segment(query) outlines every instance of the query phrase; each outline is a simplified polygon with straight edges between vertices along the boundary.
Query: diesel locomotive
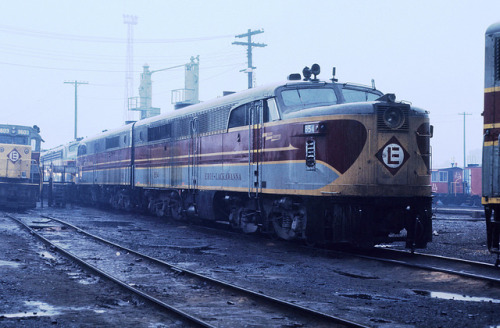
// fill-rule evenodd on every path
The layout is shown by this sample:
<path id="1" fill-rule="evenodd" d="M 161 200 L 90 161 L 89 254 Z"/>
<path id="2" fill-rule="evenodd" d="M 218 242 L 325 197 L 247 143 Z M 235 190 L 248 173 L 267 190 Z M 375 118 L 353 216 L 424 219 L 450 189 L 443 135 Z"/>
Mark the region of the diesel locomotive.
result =
<path id="1" fill-rule="evenodd" d="M 487 29 L 485 37 L 485 78 L 484 101 L 484 110 L 483 114 L 484 122 L 483 132 L 484 138 L 483 149 L 482 190 L 482 200 L 485 210 L 487 237 L 487 244 L 489 251 L 497 255 L 497 267 L 500 262 L 498 258 L 500 254 L 499 249 L 500 223 L 500 164 L 499 159 L 500 155 L 499 151 L 500 129 L 500 22 L 492 25 Z"/>
<path id="2" fill-rule="evenodd" d="M 41 175 L 39 169 L 39 162 L 41 142 L 43 141 L 39 133 L 40 131 L 37 126 L 32 127 L 16 125 L 0 124 L 0 207 L 4 208 L 23 209 L 36 207 L 36 203 L 39 199 Z"/>
<path id="3" fill-rule="evenodd" d="M 320 69 L 316 64 L 299 74 L 291 74 L 286 82 L 246 90 L 149 118 L 81 140 L 77 149 L 75 185 L 79 201 L 94 204 L 110 204 L 114 207 L 127 210 L 142 209 L 177 220 L 201 219 L 222 222 L 247 233 L 259 232 L 276 235 L 285 240 L 298 239 L 313 243 L 328 244 L 346 243 L 359 246 L 367 246 L 399 240 L 412 248 L 425 247 L 432 237 L 431 159 L 430 142 L 432 131 L 427 112 L 370 87 L 338 82 L 334 75 L 330 82 L 317 79 Z"/>
<path id="4" fill-rule="evenodd" d="M 83 201 L 95 204 L 110 204 L 114 207 L 128 210 L 145 209 L 159 216 L 166 216 L 176 220 L 199 219 L 223 222 L 247 233 L 258 231 L 275 235 L 286 240 L 299 239 L 314 243 L 329 244 L 348 243 L 362 247 L 403 239 L 408 247 L 424 247 L 432 239 L 430 164 L 431 160 L 430 141 L 432 133 L 428 112 L 396 100 L 394 94 L 384 94 L 374 88 L 338 82 L 334 77 L 328 82 L 317 79 L 320 68 L 317 64 L 303 70 L 304 78 L 299 74 L 292 74 L 286 82 L 251 89 L 180 109 L 170 113 L 142 120 L 80 141 L 76 158 L 76 195 Z"/>

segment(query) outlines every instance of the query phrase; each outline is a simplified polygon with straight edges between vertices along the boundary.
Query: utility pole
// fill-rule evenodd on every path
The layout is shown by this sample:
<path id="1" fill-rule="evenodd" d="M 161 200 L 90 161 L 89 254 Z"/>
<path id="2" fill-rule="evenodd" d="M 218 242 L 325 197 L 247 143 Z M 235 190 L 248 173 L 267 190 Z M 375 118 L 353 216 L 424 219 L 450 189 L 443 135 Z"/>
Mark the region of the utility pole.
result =
<path id="1" fill-rule="evenodd" d="M 133 57 L 133 26 L 137 24 L 138 20 L 138 16 L 128 15 L 123 15 L 124 22 L 127 26 L 127 45 L 126 68 L 125 84 L 124 107 L 124 120 L 126 124 L 129 119 L 129 99 L 133 94 Z"/>
<path id="2" fill-rule="evenodd" d="M 88 84 L 88 82 L 81 82 L 74 80 L 76 81 L 67 81 L 63 83 L 68 84 L 74 84 L 75 92 L 75 120 L 74 135 L 74 139 L 77 140 L 77 88 L 79 84 Z"/>
<path id="3" fill-rule="evenodd" d="M 240 71 L 248 74 L 248 89 L 251 89 L 253 86 L 253 69 L 257 69 L 252 64 L 252 47 L 264 47 L 268 44 L 256 43 L 252 43 L 251 39 L 252 35 L 261 34 L 259 33 L 264 33 L 264 30 L 259 30 L 251 31 L 251 29 L 248 29 L 248 32 L 243 34 L 237 35 L 234 37 L 238 38 L 242 38 L 247 37 L 247 42 L 238 42 L 236 41 L 231 44 L 236 45 L 240 45 L 247 46 L 247 50 L 248 66 L 246 70 Z"/>
<path id="4" fill-rule="evenodd" d="M 457 115 L 463 115 L 463 158 L 464 156 L 463 165 L 464 165 L 463 167 L 465 171 L 466 165 L 466 116 L 469 115 L 473 115 L 470 113 L 462 112 L 464 113 L 460 113 Z"/>

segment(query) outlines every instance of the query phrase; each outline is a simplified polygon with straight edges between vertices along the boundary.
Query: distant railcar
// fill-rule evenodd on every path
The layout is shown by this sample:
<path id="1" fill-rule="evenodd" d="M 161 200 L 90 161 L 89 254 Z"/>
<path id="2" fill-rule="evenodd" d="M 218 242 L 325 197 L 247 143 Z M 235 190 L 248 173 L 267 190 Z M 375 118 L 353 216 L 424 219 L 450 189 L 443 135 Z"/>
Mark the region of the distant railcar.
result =
<path id="1" fill-rule="evenodd" d="M 460 205 L 481 206 L 481 172 L 482 168 L 478 165 L 470 165 L 465 169 L 456 166 L 449 168 L 437 169 L 433 169 L 431 179 L 434 204 L 455 205 Z"/>
<path id="2" fill-rule="evenodd" d="M 0 124 L 0 207 L 7 208 L 23 209 L 36 207 L 36 203 L 39 197 L 41 185 L 39 166 L 40 147 L 42 139 L 39 133 L 39 128 L 35 126 L 31 127 L 16 125 Z"/>
<path id="3" fill-rule="evenodd" d="M 69 143 L 62 145 L 56 147 L 42 152 L 40 158 L 40 164 L 43 175 L 43 195 L 49 201 L 49 205 L 62 205 L 68 202 L 72 199 L 72 195 L 74 191 L 73 187 L 75 183 L 77 170 L 76 167 L 76 158 L 79 141 L 73 141 Z"/>
<path id="4" fill-rule="evenodd" d="M 483 136 L 484 134 L 483 153 L 482 192 L 482 200 L 485 210 L 487 233 L 487 246 L 490 251 L 499 255 L 500 217 L 500 151 L 499 145 L 500 135 L 500 22 L 490 26 L 487 30 L 485 36 L 485 78 L 484 101 L 484 110 L 483 115 L 484 119 Z"/>
<path id="5" fill-rule="evenodd" d="M 291 75 L 287 82 L 247 90 L 150 118 L 82 140 L 79 144 L 76 162 L 77 172 L 76 186 L 81 201 L 110 204 L 114 207 L 126 209 L 146 209 L 159 216 L 166 216 L 179 220 L 194 218 L 223 222 L 243 231 L 274 234 L 284 239 L 299 239 L 321 243 L 347 243 L 364 246 L 404 239 L 408 247 L 424 247 L 432 239 L 430 165 L 430 139 L 432 132 L 427 112 L 403 102 L 397 102 L 392 94 L 384 94 L 373 88 L 343 83 L 318 81 L 315 74 L 319 74 L 319 65 L 311 69 L 305 69 L 304 81 L 299 74 Z M 406 236 L 397 235 L 406 230 Z"/>

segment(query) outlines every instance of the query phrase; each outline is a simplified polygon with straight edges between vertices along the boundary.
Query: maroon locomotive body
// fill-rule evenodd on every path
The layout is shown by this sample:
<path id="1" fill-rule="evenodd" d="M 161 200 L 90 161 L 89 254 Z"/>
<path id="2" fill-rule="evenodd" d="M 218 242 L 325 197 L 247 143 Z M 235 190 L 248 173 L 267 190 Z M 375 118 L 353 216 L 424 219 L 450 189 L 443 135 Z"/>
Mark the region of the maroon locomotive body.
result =
<path id="1" fill-rule="evenodd" d="M 196 218 L 227 223 L 246 232 L 273 233 L 284 239 L 300 239 L 322 243 L 347 243 L 364 246 L 404 239 L 409 247 L 424 247 L 431 239 L 430 128 L 428 112 L 395 100 L 394 96 L 368 87 L 334 82 L 324 82 L 309 78 L 304 81 L 298 80 L 251 89 L 140 121 L 81 141 L 79 146 L 76 164 L 78 169 L 77 184 L 82 200 L 95 203 L 111 203 L 115 208 L 132 209 L 146 209 L 155 214 L 181 220 Z M 404 237 L 398 236 L 404 229 L 407 233 Z"/>

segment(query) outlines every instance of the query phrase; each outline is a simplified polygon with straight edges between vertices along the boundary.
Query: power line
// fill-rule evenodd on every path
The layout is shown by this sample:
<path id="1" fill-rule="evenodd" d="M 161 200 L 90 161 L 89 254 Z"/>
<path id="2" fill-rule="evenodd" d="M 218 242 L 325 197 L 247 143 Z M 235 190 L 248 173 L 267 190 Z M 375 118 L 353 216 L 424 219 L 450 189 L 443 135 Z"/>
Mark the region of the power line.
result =
<path id="1" fill-rule="evenodd" d="M 73 35 L 67 34 L 48 32 L 18 28 L 5 25 L 0 25 L 0 32 L 3 32 L 11 34 L 20 35 L 39 38 L 44 38 L 75 41 L 86 42 L 124 43 L 127 43 L 127 39 L 110 37 L 90 36 Z M 165 39 L 161 38 L 155 39 L 139 39 L 133 41 L 139 43 L 187 43 L 192 42 L 207 41 L 232 37 L 232 35 L 218 35 L 216 36 L 197 37 L 185 38 Z"/>
<path id="2" fill-rule="evenodd" d="M 87 69 L 82 69 L 68 68 L 52 67 L 44 66 L 30 65 L 13 63 L 5 62 L 0 62 L 0 65 L 4 65 L 22 67 L 39 69 L 50 70 L 63 71 L 84 72 L 91 72 L 112 73 L 122 73 L 127 72 L 124 70 L 109 70 Z M 133 71 L 136 73 L 140 73 L 142 71 Z"/>

